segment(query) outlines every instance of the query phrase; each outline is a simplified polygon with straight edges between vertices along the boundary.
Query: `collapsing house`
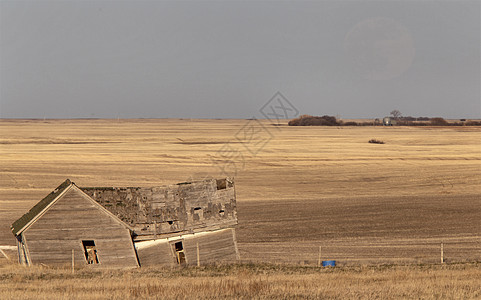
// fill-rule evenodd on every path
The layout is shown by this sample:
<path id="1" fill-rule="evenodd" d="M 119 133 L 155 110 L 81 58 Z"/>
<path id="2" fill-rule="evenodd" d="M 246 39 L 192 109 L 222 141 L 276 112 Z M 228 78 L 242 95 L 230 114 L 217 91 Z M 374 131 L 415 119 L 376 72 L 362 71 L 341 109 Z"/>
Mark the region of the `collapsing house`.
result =
<path id="1" fill-rule="evenodd" d="M 12 224 L 11 229 L 17 240 L 19 261 L 25 265 L 38 264 L 57 265 L 74 263 L 76 265 L 96 265 L 100 267 L 131 267 L 161 265 L 173 266 L 179 264 L 202 264 L 234 261 L 239 258 L 235 233 L 237 221 L 235 190 L 233 180 L 228 178 L 218 180 L 214 179 L 151 188 L 139 187 L 116 188 L 108 187 L 78 187 L 68 179 L 38 203 L 23 216 Z"/>

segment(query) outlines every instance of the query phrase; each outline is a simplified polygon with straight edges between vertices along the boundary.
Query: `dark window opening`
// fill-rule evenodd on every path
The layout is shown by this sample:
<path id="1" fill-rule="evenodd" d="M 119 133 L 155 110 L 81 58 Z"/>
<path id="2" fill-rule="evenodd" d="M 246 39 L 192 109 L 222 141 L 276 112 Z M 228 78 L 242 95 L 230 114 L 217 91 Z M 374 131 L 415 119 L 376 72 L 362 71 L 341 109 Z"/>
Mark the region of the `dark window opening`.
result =
<path id="1" fill-rule="evenodd" d="M 168 224 L 171 225 L 173 224 L 173 221 L 167 221 Z"/>
<path id="2" fill-rule="evenodd" d="M 175 250 L 177 251 L 181 251 L 183 250 L 183 246 L 182 242 L 177 242 L 173 245 L 175 246 Z"/>
<path id="3" fill-rule="evenodd" d="M 87 264 L 99 264 L 99 263 L 96 246 L 95 247 L 95 242 L 92 240 L 83 240 L 82 243 L 84 250 L 85 257 L 87 262 Z"/>
<path id="4" fill-rule="evenodd" d="M 176 242 L 173 244 L 174 252 L 175 250 L 176 262 L 179 264 L 185 264 L 186 262 L 184 250 L 182 241 L 178 241 L 180 242 Z"/>
<path id="5" fill-rule="evenodd" d="M 217 184 L 217 190 L 226 189 L 226 179 L 218 179 L 220 180 L 216 180 Z"/>
<path id="6" fill-rule="evenodd" d="M 203 220 L 203 209 L 200 207 L 196 207 L 194 208 L 193 209 L 193 221 L 198 221 Z"/>

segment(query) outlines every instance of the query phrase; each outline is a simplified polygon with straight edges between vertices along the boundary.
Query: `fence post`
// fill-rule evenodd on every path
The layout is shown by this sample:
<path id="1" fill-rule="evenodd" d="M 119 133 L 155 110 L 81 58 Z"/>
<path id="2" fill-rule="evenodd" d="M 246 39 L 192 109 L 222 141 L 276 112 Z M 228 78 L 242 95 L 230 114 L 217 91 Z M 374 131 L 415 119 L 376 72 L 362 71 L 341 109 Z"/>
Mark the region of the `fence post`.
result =
<path id="1" fill-rule="evenodd" d="M 199 245 L 198 241 L 196 245 L 197 253 L 197 266 L 200 267 L 200 256 L 199 249 Z"/>
<path id="2" fill-rule="evenodd" d="M 321 265 L 321 246 L 319 246 L 318 261 L 317 266 L 320 267 Z"/>
<path id="3" fill-rule="evenodd" d="M 441 264 L 445 263 L 444 262 L 444 246 L 442 241 L 441 243 Z"/>

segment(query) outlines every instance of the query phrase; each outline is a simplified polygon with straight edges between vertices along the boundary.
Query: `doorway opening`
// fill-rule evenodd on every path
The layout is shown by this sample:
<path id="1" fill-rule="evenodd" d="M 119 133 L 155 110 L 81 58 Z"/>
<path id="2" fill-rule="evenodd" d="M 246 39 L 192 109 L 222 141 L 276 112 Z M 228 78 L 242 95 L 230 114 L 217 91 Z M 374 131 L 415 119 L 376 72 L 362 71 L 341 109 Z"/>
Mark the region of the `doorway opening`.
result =
<path id="1" fill-rule="evenodd" d="M 84 250 L 85 257 L 87 262 L 87 264 L 99 264 L 99 260 L 98 258 L 96 246 L 94 241 L 92 240 L 83 240 L 82 243 Z"/>
<path id="2" fill-rule="evenodd" d="M 181 241 L 179 241 L 172 244 L 173 248 L 176 258 L 177 263 L 181 265 L 186 263 L 186 260 L 184 251 L 183 242 Z"/>

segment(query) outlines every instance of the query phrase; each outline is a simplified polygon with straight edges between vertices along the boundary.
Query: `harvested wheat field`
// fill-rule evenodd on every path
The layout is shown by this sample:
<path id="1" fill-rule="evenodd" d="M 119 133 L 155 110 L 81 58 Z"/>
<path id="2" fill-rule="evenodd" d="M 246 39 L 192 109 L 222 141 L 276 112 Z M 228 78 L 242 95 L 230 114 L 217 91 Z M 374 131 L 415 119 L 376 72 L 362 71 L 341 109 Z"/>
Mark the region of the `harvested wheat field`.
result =
<path id="1" fill-rule="evenodd" d="M 469 263 L 481 260 L 481 127 L 292 127 L 263 120 L 144 119 L 134 120 L 0 120 L 0 245 L 16 245 L 9 228 L 11 223 L 68 177 L 81 186 L 153 186 L 226 175 L 235 176 L 239 222 L 237 237 L 242 262 L 285 263 L 309 270 L 293 277 L 280 271 L 271 276 L 244 277 L 239 279 L 233 272 L 213 280 L 195 275 L 186 275 L 186 270 L 172 276 L 165 284 L 175 286 L 174 279 L 179 276 L 188 281 L 187 289 L 230 287 L 241 294 L 230 294 L 245 298 L 244 289 L 263 290 L 258 296 L 274 295 L 265 291 L 279 285 L 294 284 L 293 278 L 303 278 L 301 285 L 285 295 L 304 297 L 352 297 L 358 292 L 368 298 L 388 292 L 382 288 L 362 292 L 356 289 L 337 293 L 311 288 L 311 284 L 326 280 L 326 289 L 338 289 L 337 282 L 345 270 L 360 287 L 365 279 L 374 287 L 376 280 L 392 286 L 392 295 L 407 297 L 480 297 L 479 290 L 449 290 L 438 291 L 439 283 L 434 281 L 432 273 L 467 286 L 480 277 L 478 265 Z M 96 273 L 95 278 L 112 277 L 105 286 L 99 287 L 99 299 L 113 291 L 122 297 L 125 292 L 140 298 L 152 296 L 149 291 L 164 289 L 157 281 L 136 282 L 124 287 L 117 287 L 121 273 Z M 356 279 L 357 267 L 363 265 L 440 263 L 440 243 L 444 242 L 444 257 L 450 267 L 421 269 L 414 267 L 401 267 L 378 272 L 376 267 L 363 269 L 362 278 Z M 86 284 L 86 274 L 68 280 L 67 287 L 59 283 L 61 270 L 48 270 L 50 284 L 64 296 L 69 296 L 77 284 Z M 20 287 L 28 271 L 12 274 L 10 265 L 2 270 L 4 278 L 13 277 L 9 284 L 17 287 L 7 296 L 25 296 Z M 432 281 L 431 290 L 402 294 L 403 282 L 423 282 Z M 321 260 L 334 259 L 343 271 L 320 271 L 310 268 L 317 265 L 321 245 Z M 47 295 L 53 291 L 43 287 L 41 278 L 32 282 Z M 369 139 L 382 140 L 385 144 L 368 144 Z M 404 281 L 394 284 L 400 273 Z M 153 277 L 158 273 L 147 273 L 141 276 Z M 423 289 L 422 283 L 416 283 L 415 289 Z M 135 270 L 124 276 L 134 276 Z M 205 297 L 213 296 L 206 291 Z"/>
<path id="2" fill-rule="evenodd" d="M 322 257 L 336 260 L 340 263 L 375 262 L 438 262 L 440 242 L 445 241 L 446 260 L 460 261 L 481 259 L 481 127 L 303 127 L 273 126 L 269 121 L 241 120 L 197 120 L 161 119 L 155 120 L 6 120 L 0 121 L 0 200 L 0 245 L 14 245 L 14 239 L 9 230 L 9 225 L 67 177 L 83 186 L 147 186 L 168 184 L 211 176 L 224 176 L 223 172 L 235 177 L 239 218 L 238 240 L 243 260 L 303 263 L 316 263 L 319 246 L 323 246 Z M 367 143 L 372 137 L 384 141 L 383 145 Z"/>

